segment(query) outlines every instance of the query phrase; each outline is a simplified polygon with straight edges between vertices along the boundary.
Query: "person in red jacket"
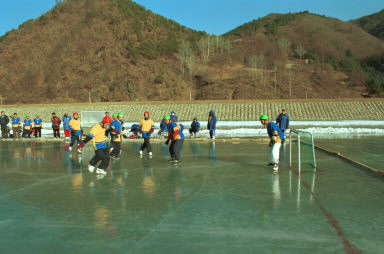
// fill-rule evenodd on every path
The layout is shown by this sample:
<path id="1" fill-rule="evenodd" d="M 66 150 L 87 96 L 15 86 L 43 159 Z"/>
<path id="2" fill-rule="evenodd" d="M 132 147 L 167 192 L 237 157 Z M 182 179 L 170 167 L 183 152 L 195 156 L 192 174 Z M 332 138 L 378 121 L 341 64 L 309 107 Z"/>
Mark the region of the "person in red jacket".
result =
<path id="1" fill-rule="evenodd" d="M 104 116 L 103 120 L 107 120 L 108 118 L 112 123 L 113 120 L 111 116 L 110 117 L 109 112 L 105 112 L 105 118 Z M 110 131 L 109 127 L 108 129 L 106 129 L 105 133 L 106 139 L 109 135 Z"/>
<path id="2" fill-rule="evenodd" d="M 57 117 L 55 112 L 52 113 L 52 119 L 51 117 L 52 126 L 55 140 L 56 138 L 60 138 L 60 126 L 61 122 L 60 118 Z"/>

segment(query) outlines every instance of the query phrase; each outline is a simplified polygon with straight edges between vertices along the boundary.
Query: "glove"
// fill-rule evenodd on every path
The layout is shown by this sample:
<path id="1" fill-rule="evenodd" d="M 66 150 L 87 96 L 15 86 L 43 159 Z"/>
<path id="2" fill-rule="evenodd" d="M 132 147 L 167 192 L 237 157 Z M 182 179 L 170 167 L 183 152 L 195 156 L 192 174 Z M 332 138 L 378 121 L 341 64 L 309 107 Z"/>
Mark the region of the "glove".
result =
<path id="1" fill-rule="evenodd" d="M 154 131 L 154 130 L 153 127 L 150 131 L 151 135 Z"/>
<path id="2" fill-rule="evenodd" d="M 78 147 L 78 149 L 82 149 L 85 145 L 85 142 L 81 142 L 81 143 Z"/>
<path id="3" fill-rule="evenodd" d="M 166 140 L 165 144 L 168 145 L 170 141 L 168 138 L 167 141 Z"/>
<path id="4" fill-rule="evenodd" d="M 213 129 L 215 129 L 215 125 L 213 125 Z"/>
<path id="5" fill-rule="evenodd" d="M 125 129 L 125 127 L 122 127 L 122 131 L 126 130 Z"/>
<path id="6" fill-rule="evenodd" d="M 76 132 L 76 130 L 72 129 L 71 128 L 71 133 L 75 134 Z"/>
<path id="7" fill-rule="evenodd" d="M 277 142 L 275 140 L 271 140 L 269 144 L 270 148 L 271 147 Z"/>

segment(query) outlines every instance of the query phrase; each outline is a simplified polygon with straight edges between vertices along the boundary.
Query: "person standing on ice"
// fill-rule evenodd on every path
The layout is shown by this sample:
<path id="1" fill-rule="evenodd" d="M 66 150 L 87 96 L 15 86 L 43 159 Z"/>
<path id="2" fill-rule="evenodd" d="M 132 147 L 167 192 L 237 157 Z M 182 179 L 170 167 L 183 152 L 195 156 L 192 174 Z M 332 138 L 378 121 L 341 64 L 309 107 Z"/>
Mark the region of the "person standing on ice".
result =
<path id="1" fill-rule="evenodd" d="M 17 135 L 17 138 L 20 138 L 20 127 L 21 121 L 17 114 L 18 113 L 14 113 L 14 115 L 11 120 L 12 121 L 12 125 L 13 133 L 14 138 L 16 138 Z"/>
<path id="2" fill-rule="evenodd" d="M 154 122 L 153 120 L 149 118 L 149 112 L 147 111 L 144 112 L 144 118 L 139 122 L 139 126 L 141 129 L 143 139 L 144 137 L 144 142 L 141 147 L 140 150 L 140 155 L 142 155 L 145 148 L 147 149 L 149 156 L 152 156 L 152 153 L 150 141 L 151 135 L 154 131 Z"/>
<path id="3" fill-rule="evenodd" d="M 276 125 L 277 123 L 285 138 L 286 134 L 286 130 L 289 129 L 289 117 L 286 113 L 285 109 L 282 109 L 282 113 L 280 114 L 279 115 L 276 120 Z M 281 143 L 284 144 L 284 143 L 285 142 Z"/>
<path id="4" fill-rule="evenodd" d="M 64 130 L 65 140 L 69 140 L 70 138 L 70 134 L 71 132 L 69 127 L 69 123 L 72 118 L 67 114 L 69 113 L 65 113 L 63 117 L 62 116 L 63 126 Z"/>
<path id="5" fill-rule="evenodd" d="M 102 119 L 105 120 L 108 118 L 111 120 L 112 123 L 112 118 L 110 117 L 109 112 L 105 112 L 105 117 Z M 107 139 L 110 132 L 110 129 L 107 129 L 105 133 L 105 136 Z"/>
<path id="6" fill-rule="evenodd" d="M 200 127 L 200 123 L 198 121 L 197 117 L 195 117 L 194 116 L 193 121 L 191 124 L 191 129 L 190 127 L 189 132 L 192 138 L 193 136 L 194 133 L 196 138 L 198 132 L 199 132 Z"/>
<path id="7" fill-rule="evenodd" d="M 69 124 L 69 128 L 71 131 L 71 141 L 69 147 L 70 152 L 75 142 L 76 141 L 78 145 L 80 144 L 81 140 L 82 133 L 81 122 L 79 118 L 78 117 L 78 113 L 76 112 L 73 113 L 73 117 L 70 121 Z M 81 153 L 81 150 L 79 149 L 78 148 L 78 152 Z"/>
<path id="8" fill-rule="evenodd" d="M 172 121 L 177 122 L 178 120 L 178 119 L 174 111 L 172 111 L 170 115 Z"/>
<path id="9" fill-rule="evenodd" d="M 30 115 L 26 115 L 26 119 L 24 120 L 23 129 L 23 135 L 22 133 L 23 138 L 31 138 L 32 122 L 32 121 L 29 116 Z"/>
<path id="10" fill-rule="evenodd" d="M 89 163 L 88 169 L 92 174 L 95 170 L 96 164 L 101 161 L 101 162 L 97 168 L 96 171 L 97 174 L 106 175 L 107 171 L 106 170 L 110 162 L 110 158 L 109 151 L 107 145 L 105 141 L 105 132 L 109 127 L 111 123 L 111 118 L 103 118 L 102 122 L 98 123 L 92 127 L 91 131 L 81 143 L 78 147 L 78 150 L 80 150 L 91 140 L 95 151 L 95 156 L 91 159 Z"/>
<path id="11" fill-rule="evenodd" d="M 36 114 L 36 118 L 33 120 L 34 124 L 34 130 L 35 137 L 36 139 L 39 135 L 39 138 L 41 138 L 42 122 L 42 119 L 41 119 L 39 114 Z"/>
<path id="12" fill-rule="evenodd" d="M 1 111 L 0 121 L 2 136 L 3 140 L 4 139 L 8 138 L 8 128 L 7 126 L 9 122 L 9 118 L 5 113 L 4 111 Z"/>
<path id="13" fill-rule="evenodd" d="M 207 129 L 209 130 L 210 137 L 211 139 L 215 139 L 215 135 L 217 119 L 215 113 L 213 109 L 211 109 L 209 113 L 208 121 L 207 125 Z"/>
<path id="14" fill-rule="evenodd" d="M 168 128 L 168 138 L 165 143 L 167 146 L 171 140 L 170 148 L 169 146 L 169 150 L 171 157 L 172 158 L 168 161 L 175 164 L 176 164 L 180 162 L 180 153 L 183 145 L 184 137 L 180 124 L 175 121 L 172 121 L 170 116 L 166 115 L 165 117 L 164 115 L 164 122 L 167 124 Z"/>
<path id="15" fill-rule="evenodd" d="M 261 115 L 260 117 L 260 121 L 262 125 L 266 126 L 268 134 L 270 138 L 270 140 L 268 152 L 268 156 L 269 164 L 266 166 L 273 166 L 273 170 L 278 172 L 278 166 L 280 154 L 280 150 L 282 142 L 284 142 L 285 139 L 283 134 L 280 129 L 277 125 L 276 123 L 270 121 L 267 115 Z"/>
<path id="16" fill-rule="evenodd" d="M 61 121 L 59 117 L 58 118 L 55 112 L 54 113 L 53 111 L 51 120 L 52 124 L 52 127 L 54 135 L 54 139 L 59 138 L 60 138 L 60 127 Z"/>
<path id="17" fill-rule="evenodd" d="M 113 120 L 110 125 L 111 143 L 111 151 L 110 156 L 114 159 L 119 157 L 120 156 L 121 144 L 122 125 L 118 118 L 118 114 L 113 114 L 112 117 Z M 109 118 L 106 118 L 102 120 L 105 121 Z"/>

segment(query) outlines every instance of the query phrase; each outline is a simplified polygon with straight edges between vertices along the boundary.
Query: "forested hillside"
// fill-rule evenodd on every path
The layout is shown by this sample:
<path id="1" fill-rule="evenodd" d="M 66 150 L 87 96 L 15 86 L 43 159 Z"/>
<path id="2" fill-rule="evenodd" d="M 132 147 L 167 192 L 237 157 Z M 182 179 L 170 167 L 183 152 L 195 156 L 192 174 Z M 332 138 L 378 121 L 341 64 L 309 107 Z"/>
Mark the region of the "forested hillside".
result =
<path id="1" fill-rule="evenodd" d="M 271 14 L 263 18 L 249 22 L 221 36 L 215 36 L 190 29 L 154 13 L 129 0 L 67 0 L 57 4 L 53 9 L 36 19 L 28 21 L 0 38 L 0 91 L 5 104 L 26 103 L 50 103 L 124 101 L 187 100 L 210 100 L 302 98 L 352 98 L 381 96 L 384 86 L 381 71 L 384 53 L 383 41 L 366 32 L 358 26 L 335 19 L 305 12 L 284 14 Z"/>

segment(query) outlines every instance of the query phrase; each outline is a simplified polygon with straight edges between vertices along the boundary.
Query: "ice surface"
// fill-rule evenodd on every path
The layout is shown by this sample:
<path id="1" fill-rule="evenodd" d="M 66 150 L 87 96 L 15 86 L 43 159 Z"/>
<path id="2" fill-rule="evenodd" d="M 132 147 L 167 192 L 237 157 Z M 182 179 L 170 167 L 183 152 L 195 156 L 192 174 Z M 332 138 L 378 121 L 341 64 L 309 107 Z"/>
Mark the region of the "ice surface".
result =
<path id="1" fill-rule="evenodd" d="M 336 220 L 349 242 L 365 253 L 381 253 L 384 201 L 380 193 L 384 193 L 384 187 L 381 181 L 333 157 L 317 153 L 319 172 L 304 171 L 300 178 L 295 170 L 290 171 L 286 161 L 287 153 L 282 150 L 279 174 L 274 174 L 266 165 L 266 145 L 253 142 L 200 143 L 185 140 L 180 166 L 174 166 L 168 163 L 168 147 L 162 144 L 153 144 L 154 157 L 150 160 L 146 154 L 141 158 L 137 155 L 141 143 L 123 143 L 121 159 L 112 161 L 106 177 L 99 178 L 87 171 L 87 164 L 94 152 L 91 146 L 87 145 L 82 156 L 68 150 L 62 142 L 0 142 L 0 240 L 2 253 L 224 253 L 344 253 L 343 242 L 319 205 Z M 359 144 L 375 142 L 381 144 L 379 140 L 361 138 Z"/>

